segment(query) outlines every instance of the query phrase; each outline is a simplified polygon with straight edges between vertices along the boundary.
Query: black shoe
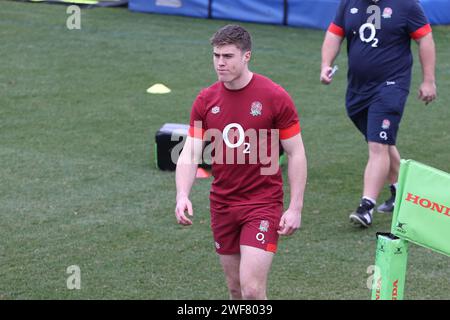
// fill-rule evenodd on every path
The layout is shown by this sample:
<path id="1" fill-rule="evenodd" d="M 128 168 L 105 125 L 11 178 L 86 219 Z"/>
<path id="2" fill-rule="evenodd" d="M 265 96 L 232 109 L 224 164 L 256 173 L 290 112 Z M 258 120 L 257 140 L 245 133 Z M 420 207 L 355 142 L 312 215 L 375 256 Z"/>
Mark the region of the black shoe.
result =
<path id="1" fill-rule="evenodd" d="M 366 199 L 362 199 L 360 204 L 358 208 L 357 208 L 355 212 L 351 213 L 349 217 L 352 224 L 356 226 L 361 226 L 366 228 L 370 226 L 372 223 L 372 216 L 374 205 L 373 203 Z"/>
<path id="2" fill-rule="evenodd" d="M 396 195 L 396 191 L 395 187 L 391 185 L 390 187 L 391 191 L 391 197 L 378 207 L 377 210 L 380 213 L 391 213 L 394 211 L 395 199 Z"/>

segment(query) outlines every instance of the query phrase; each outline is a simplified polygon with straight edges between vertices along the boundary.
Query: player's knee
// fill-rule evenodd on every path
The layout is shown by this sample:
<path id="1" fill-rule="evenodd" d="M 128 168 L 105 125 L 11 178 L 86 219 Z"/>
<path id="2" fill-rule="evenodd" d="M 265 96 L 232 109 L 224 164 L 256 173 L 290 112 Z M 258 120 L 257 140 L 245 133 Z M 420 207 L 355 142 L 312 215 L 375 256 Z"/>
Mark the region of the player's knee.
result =
<path id="1" fill-rule="evenodd" d="M 239 278 L 233 277 L 227 277 L 227 284 L 230 297 L 230 299 L 235 300 L 237 300 L 242 299 L 241 290 L 241 288 Z"/>
<path id="2" fill-rule="evenodd" d="M 230 299 L 234 300 L 238 300 L 242 299 L 242 294 L 240 286 L 235 286 L 237 287 L 230 287 L 229 289 Z"/>
<path id="3" fill-rule="evenodd" d="M 389 145 L 375 142 L 369 142 L 369 155 L 372 156 L 389 155 Z"/>
<path id="4" fill-rule="evenodd" d="M 262 300 L 266 299 L 265 294 L 265 289 L 262 287 L 256 284 L 244 284 L 246 285 L 242 285 L 242 298 L 246 300 Z"/>

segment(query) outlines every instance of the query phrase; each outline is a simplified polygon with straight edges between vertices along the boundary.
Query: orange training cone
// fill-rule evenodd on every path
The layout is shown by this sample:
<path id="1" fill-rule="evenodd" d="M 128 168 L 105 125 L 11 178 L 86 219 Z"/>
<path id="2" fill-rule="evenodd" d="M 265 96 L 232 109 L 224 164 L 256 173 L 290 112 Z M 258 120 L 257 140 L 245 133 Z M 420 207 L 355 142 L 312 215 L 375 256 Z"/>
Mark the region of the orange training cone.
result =
<path id="1" fill-rule="evenodd" d="M 199 168 L 197 169 L 196 178 L 207 178 L 211 177 L 211 173 L 208 171 L 202 168 Z"/>

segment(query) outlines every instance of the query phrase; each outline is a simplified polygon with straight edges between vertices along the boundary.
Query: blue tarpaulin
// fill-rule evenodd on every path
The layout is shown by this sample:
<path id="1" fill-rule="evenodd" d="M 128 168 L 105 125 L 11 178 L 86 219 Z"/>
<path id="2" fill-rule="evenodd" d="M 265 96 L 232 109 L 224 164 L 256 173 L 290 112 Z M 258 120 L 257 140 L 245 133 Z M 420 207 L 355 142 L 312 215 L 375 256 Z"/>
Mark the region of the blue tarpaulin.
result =
<path id="1" fill-rule="evenodd" d="M 129 9 L 133 11 L 155 13 L 178 15 L 182 15 L 196 17 L 206 18 L 209 16 L 209 12 L 210 0 L 133 0 L 129 2 Z"/>
<path id="2" fill-rule="evenodd" d="M 339 4 L 340 0 L 288 0 L 287 19 L 287 24 L 291 26 L 314 28 L 326 29 L 334 18 Z"/>
<path id="3" fill-rule="evenodd" d="M 212 1 L 212 18 L 238 20 L 243 21 L 267 23 L 278 24 L 282 24 L 284 17 L 284 8 L 285 0 L 258 1 L 238 0 L 221 0 L 219 1 Z"/>
<path id="4" fill-rule="evenodd" d="M 340 0 L 129 0 L 129 9 L 135 11 L 201 17 L 276 24 L 284 24 L 292 26 L 325 29 L 333 19 Z M 450 0 L 420 0 L 427 16 L 432 24 L 450 24 Z"/>
<path id="5" fill-rule="evenodd" d="M 430 23 L 434 25 L 443 24 L 450 24 L 450 0 L 420 0 L 423 7 L 426 15 L 430 21 Z"/>

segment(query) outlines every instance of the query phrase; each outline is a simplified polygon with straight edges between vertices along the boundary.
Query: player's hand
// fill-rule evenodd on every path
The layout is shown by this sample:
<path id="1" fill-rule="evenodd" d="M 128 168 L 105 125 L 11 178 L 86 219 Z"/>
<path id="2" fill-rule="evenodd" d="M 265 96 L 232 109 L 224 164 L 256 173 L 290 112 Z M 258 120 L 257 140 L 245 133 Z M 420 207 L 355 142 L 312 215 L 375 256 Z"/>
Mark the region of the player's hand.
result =
<path id="1" fill-rule="evenodd" d="M 192 221 L 186 216 L 186 210 L 188 213 L 188 215 L 192 217 L 193 215 L 192 203 L 191 202 L 188 198 L 187 196 L 179 196 L 181 197 L 177 197 L 177 201 L 175 211 L 176 218 L 178 223 L 185 226 L 192 225 Z"/>
<path id="2" fill-rule="evenodd" d="M 321 83 L 325 85 L 329 85 L 332 81 L 332 75 L 331 77 L 332 69 L 331 67 L 323 67 L 321 71 L 320 79 Z"/>
<path id="3" fill-rule="evenodd" d="M 434 82 L 423 82 L 420 86 L 419 90 L 418 97 L 421 101 L 425 102 L 426 105 L 430 103 L 434 100 L 436 99 L 437 95 L 436 90 L 436 86 Z"/>
<path id="4" fill-rule="evenodd" d="M 301 225 L 301 212 L 296 210 L 290 209 L 288 209 L 282 216 L 279 225 L 279 230 L 277 231 L 279 235 L 292 235 L 295 231 L 299 229 Z"/>

